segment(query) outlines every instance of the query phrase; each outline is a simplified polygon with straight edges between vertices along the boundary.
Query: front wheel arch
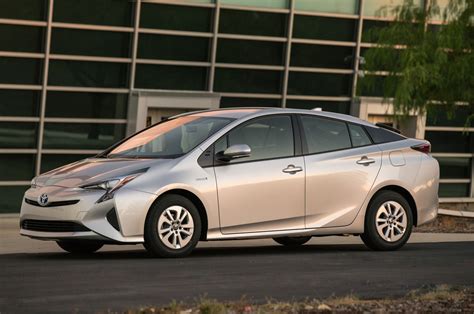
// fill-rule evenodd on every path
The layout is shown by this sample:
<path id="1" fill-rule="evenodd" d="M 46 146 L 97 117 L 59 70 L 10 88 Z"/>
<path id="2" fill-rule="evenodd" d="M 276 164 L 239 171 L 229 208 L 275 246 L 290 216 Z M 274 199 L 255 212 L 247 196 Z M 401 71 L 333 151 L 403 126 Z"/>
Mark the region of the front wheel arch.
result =
<path id="1" fill-rule="evenodd" d="M 417 221 L 418 219 L 416 202 L 410 192 L 404 188 L 400 186 L 394 185 L 388 185 L 390 186 L 385 186 L 379 189 L 371 198 L 367 206 L 367 209 L 370 208 L 371 204 L 376 197 L 381 193 L 384 191 L 390 191 L 395 192 L 399 194 L 404 197 L 407 202 L 409 203 L 411 211 L 413 218 L 413 225 L 417 227 Z"/>
<path id="2" fill-rule="evenodd" d="M 172 189 L 158 196 L 151 205 L 146 216 L 145 220 L 146 222 L 151 211 L 149 210 L 164 197 L 168 195 L 179 195 L 184 197 L 188 199 L 195 205 L 198 210 L 201 221 L 202 226 L 201 230 L 200 239 L 201 241 L 205 241 L 207 239 L 208 223 L 207 213 L 204 205 L 200 198 L 193 193 L 187 190 L 183 189 Z"/>

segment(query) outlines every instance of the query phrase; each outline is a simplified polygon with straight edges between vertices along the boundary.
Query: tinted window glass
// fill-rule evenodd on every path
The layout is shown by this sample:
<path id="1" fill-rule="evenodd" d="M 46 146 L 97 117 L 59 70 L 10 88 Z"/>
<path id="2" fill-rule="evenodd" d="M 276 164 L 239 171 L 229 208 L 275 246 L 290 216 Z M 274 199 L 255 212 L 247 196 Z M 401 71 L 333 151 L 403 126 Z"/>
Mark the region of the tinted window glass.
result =
<path id="1" fill-rule="evenodd" d="M 138 53 L 138 58 L 174 60 L 195 61 L 207 61 L 208 59 L 209 45 L 210 39 L 206 38 L 183 36 L 155 35 L 153 34 L 139 34 Z"/>
<path id="2" fill-rule="evenodd" d="M 42 27 L 23 26 L 15 25 L 0 25 L 0 38 L 3 38 L 0 41 L 0 50 L 7 51 L 32 52 L 43 52 L 43 40 L 44 28 Z"/>
<path id="3" fill-rule="evenodd" d="M 440 178 L 445 179 L 462 179 L 466 178 L 466 179 L 470 178 L 471 174 L 471 158 L 443 157 L 436 157 L 439 163 L 440 169 Z"/>
<path id="4" fill-rule="evenodd" d="M 296 15 L 294 20 L 293 37 L 296 38 L 319 39 L 325 40 L 348 41 L 353 41 L 356 28 L 356 20 L 336 18 L 313 16 Z"/>
<path id="5" fill-rule="evenodd" d="M 142 3 L 140 25 L 143 28 L 150 28 L 167 29 L 187 31 L 206 32 L 211 31 L 212 9 L 206 8 L 192 7 L 177 5 Z"/>
<path id="6" fill-rule="evenodd" d="M 281 37 L 286 35 L 287 14 L 271 13 L 267 13 L 251 11 L 231 10 L 223 9 L 220 11 L 219 26 L 219 33 L 226 33 L 251 35 L 274 36 Z"/>
<path id="7" fill-rule="evenodd" d="M 302 124 L 305 135 L 308 152 L 309 154 L 326 152 L 344 149 L 351 148 L 351 143 L 346 123 L 335 120 L 303 115 L 301 119 Z"/>
<path id="8" fill-rule="evenodd" d="M 5 154 L 0 156 L 0 180 L 24 180 L 26 181 L 31 179 L 34 175 L 35 163 L 36 159 L 36 155 L 30 154 Z"/>
<path id="9" fill-rule="evenodd" d="M 300 44 L 292 44 L 291 51 L 291 66 L 304 67 L 338 68 L 352 68 L 353 47 L 340 47 L 320 45 Z"/>
<path id="10" fill-rule="evenodd" d="M 34 116 L 39 114 L 40 91 L 16 90 L 8 90 L 0 90 L 0 115 L 5 116 Z"/>
<path id="11" fill-rule="evenodd" d="M 132 11 L 136 1 L 112 0 L 62 0 L 54 2 L 54 21 L 63 22 L 107 25 L 130 26 L 132 19 Z"/>
<path id="12" fill-rule="evenodd" d="M 469 195 L 469 184 L 467 183 L 441 183 L 439 186 L 439 197 L 468 197 Z"/>
<path id="13" fill-rule="evenodd" d="M 3 195 L 0 199 L 0 213 L 8 213 L 19 212 L 24 194 L 29 187 L 30 186 L 0 186 L 0 195 Z"/>
<path id="14" fill-rule="evenodd" d="M 251 98 L 240 98 L 226 97 L 222 97 L 220 103 L 220 108 L 235 107 L 281 107 L 281 99 L 273 99 Z"/>
<path id="15" fill-rule="evenodd" d="M 135 85 L 137 88 L 158 89 L 185 90 L 203 90 L 206 88 L 207 68 L 203 67 L 185 66 L 159 65 L 138 64 L 136 72 Z"/>
<path id="16" fill-rule="evenodd" d="M 0 83 L 13 84 L 39 84 L 40 79 L 40 75 L 42 72 L 42 60 L 36 59 L 16 58 L 4 57 L 0 57 Z"/>
<path id="17" fill-rule="evenodd" d="M 294 142 L 291 118 L 288 116 L 274 116 L 257 119 L 243 126 L 239 127 L 232 131 L 226 136 L 227 140 L 227 145 L 225 145 L 225 138 L 216 143 L 216 152 L 219 153 L 225 148 L 238 144 L 247 144 L 251 149 L 251 156 L 238 159 L 237 162 L 245 161 L 258 160 L 287 157 L 294 155 Z"/>
<path id="18" fill-rule="evenodd" d="M 431 142 L 432 146 L 432 152 L 439 152 L 462 153 L 472 153 L 474 150 L 474 133 L 456 132 L 448 131 L 450 132 L 430 131 L 425 131 L 425 139 Z"/>
<path id="19" fill-rule="evenodd" d="M 37 131 L 38 123 L 24 122 L 0 122 L 0 148 L 35 148 L 37 144 Z"/>
<path id="20" fill-rule="evenodd" d="M 217 62 L 232 63 L 254 64 L 283 65 L 283 43 L 265 42 L 249 40 L 218 39 L 217 56 Z"/>
<path id="21" fill-rule="evenodd" d="M 35 20 L 44 20 L 46 15 L 45 9 L 47 6 L 47 1 L 41 0 L 15 0 L 13 1 L 1 1 L 0 18 L 18 19 Z"/>
<path id="22" fill-rule="evenodd" d="M 391 142 L 401 140 L 406 138 L 396 133 L 382 128 L 372 127 L 365 127 L 375 144 L 376 143 L 377 144 Z"/>
<path id="23" fill-rule="evenodd" d="M 361 126 L 352 124 L 349 124 L 349 128 L 350 134 L 352 141 L 352 145 L 355 147 L 365 146 L 371 144 L 371 141 L 367 134 Z"/>
<path id="24" fill-rule="evenodd" d="M 214 90 L 221 92 L 231 92 L 254 93 L 280 93 L 282 71 L 258 70 L 236 69 L 232 69 L 216 68 Z"/>
<path id="25" fill-rule="evenodd" d="M 293 71 L 289 73 L 288 90 L 288 94 L 299 95 L 337 96 L 349 96 L 352 83 L 352 75 L 337 74 L 319 73 L 297 72 Z"/>

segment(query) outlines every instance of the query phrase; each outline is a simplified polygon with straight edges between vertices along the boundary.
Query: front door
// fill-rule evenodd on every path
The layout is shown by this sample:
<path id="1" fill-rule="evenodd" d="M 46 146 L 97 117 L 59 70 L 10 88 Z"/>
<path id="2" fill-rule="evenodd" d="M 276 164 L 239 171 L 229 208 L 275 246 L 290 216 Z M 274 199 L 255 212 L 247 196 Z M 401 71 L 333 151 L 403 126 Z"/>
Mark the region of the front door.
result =
<path id="1" fill-rule="evenodd" d="M 251 149 L 251 156 L 216 165 L 215 172 L 217 183 L 221 229 L 224 234 L 285 230 L 304 228 L 304 198 L 305 174 L 303 157 L 295 155 L 292 117 L 288 115 L 275 115 L 254 119 L 232 130 L 215 144 L 215 152 L 218 153 L 235 144 L 247 144 Z"/>

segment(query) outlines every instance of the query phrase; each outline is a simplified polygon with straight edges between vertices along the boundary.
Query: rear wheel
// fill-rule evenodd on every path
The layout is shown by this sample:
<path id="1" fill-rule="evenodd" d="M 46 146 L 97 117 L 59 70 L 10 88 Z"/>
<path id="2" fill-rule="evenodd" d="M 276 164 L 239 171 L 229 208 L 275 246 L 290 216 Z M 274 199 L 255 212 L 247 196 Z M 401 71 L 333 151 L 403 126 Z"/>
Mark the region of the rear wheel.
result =
<path id="1" fill-rule="evenodd" d="M 413 223 L 413 218 L 412 211 L 408 202 L 402 195 L 392 191 L 383 191 L 375 197 L 370 204 L 366 214 L 365 223 L 365 229 L 361 237 L 364 243 L 371 249 L 385 251 L 392 250 L 396 250 L 402 247 L 408 240 L 411 234 Z"/>
<path id="2" fill-rule="evenodd" d="M 70 253 L 75 254 L 90 254 L 95 252 L 100 249 L 103 245 L 103 243 L 102 242 L 87 240 L 71 240 L 69 241 L 57 241 L 58 246 L 62 249 Z"/>
<path id="3" fill-rule="evenodd" d="M 195 205 L 188 199 L 179 195 L 167 195 L 160 200 L 151 208 L 145 224 L 144 240 L 145 240 L 144 246 L 152 255 L 162 257 L 182 257 L 190 254 L 197 244 L 201 234 L 201 221 L 199 213 Z"/>
<path id="4" fill-rule="evenodd" d="M 311 236 L 303 236 L 301 237 L 285 237 L 273 238 L 274 241 L 282 245 L 287 246 L 299 246 L 304 244 L 310 240 L 311 238 Z"/>

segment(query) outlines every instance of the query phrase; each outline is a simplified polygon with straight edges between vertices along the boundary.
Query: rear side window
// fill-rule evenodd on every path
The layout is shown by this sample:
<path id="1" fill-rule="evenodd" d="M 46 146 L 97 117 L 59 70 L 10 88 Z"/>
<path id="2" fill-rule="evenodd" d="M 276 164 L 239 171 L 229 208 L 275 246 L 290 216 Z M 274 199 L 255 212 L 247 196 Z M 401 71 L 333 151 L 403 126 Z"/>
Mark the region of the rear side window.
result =
<path id="1" fill-rule="evenodd" d="M 353 124 L 348 124 L 351 138 L 353 147 L 357 147 L 366 146 L 372 144 L 370 139 L 367 134 L 364 130 L 362 126 Z"/>
<path id="2" fill-rule="evenodd" d="M 351 141 L 349 135 L 348 129 L 345 122 L 335 120 L 303 115 L 301 119 L 302 124 L 306 140 L 307 148 L 309 154 L 319 153 L 351 148 Z"/>
<path id="3" fill-rule="evenodd" d="M 369 126 L 365 127 L 370 136 L 374 142 L 374 143 L 378 144 L 397 141 L 405 139 L 403 136 L 389 130 L 381 128 L 375 127 L 367 127 Z"/>
<path id="4" fill-rule="evenodd" d="M 294 155 L 294 141 L 291 117 L 284 115 L 279 115 L 255 119 L 247 124 L 238 127 L 230 132 L 224 137 L 219 140 L 215 145 L 215 151 L 218 153 L 233 145 L 240 144 L 247 144 L 251 149 L 251 156 L 239 159 L 235 162 L 262 160 L 267 159 L 289 157 Z"/>

